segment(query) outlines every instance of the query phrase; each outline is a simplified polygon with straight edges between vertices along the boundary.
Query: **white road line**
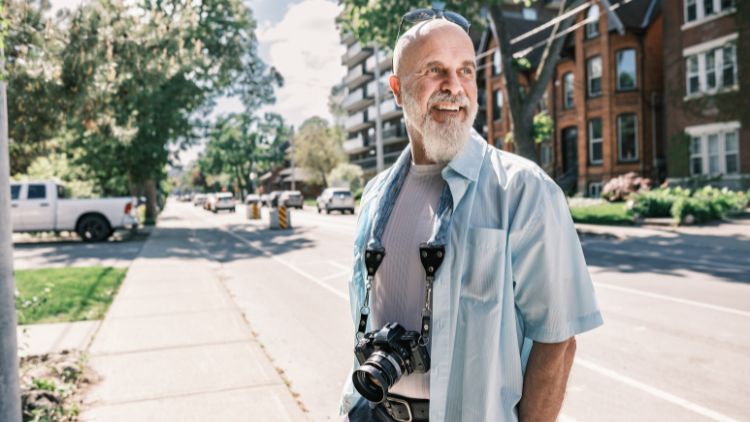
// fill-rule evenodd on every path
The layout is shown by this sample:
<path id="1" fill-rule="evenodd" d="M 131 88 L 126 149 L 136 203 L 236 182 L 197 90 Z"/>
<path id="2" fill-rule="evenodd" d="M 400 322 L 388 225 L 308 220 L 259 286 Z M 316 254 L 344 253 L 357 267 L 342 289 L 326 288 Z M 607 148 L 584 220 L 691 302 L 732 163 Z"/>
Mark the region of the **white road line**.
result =
<path id="1" fill-rule="evenodd" d="M 714 421 L 731 422 L 738 422 L 737 420 L 687 400 L 618 373 L 600 366 L 584 359 L 579 358 L 575 358 L 576 364 L 622 383 L 643 391 L 655 397 L 669 402 L 706 417 Z"/>
<path id="2" fill-rule="evenodd" d="M 350 271 L 352 270 L 352 267 L 340 263 L 333 260 L 328 260 L 327 262 L 332 265 L 343 270 Z"/>
<path id="3" fill-rule="evenodd" d="M 641 290 L 612 285 L 610 284 L 598 282 L 594 282 L 594 286 L 628 293 L 678 303 L 712 310 L 750 318 L 750 312 L 740 310 L 691 300 L 677 298 L 665 295 L 643 291 Z"/>
<path id="4" fill-rule="evenodd" d="M 216 227 L 219 229 L 241 241 L 250 247 L 258 251 L 265 256 L 283 265 L 332 293 L 338 297 L 348 302 L 348 297 L 343 293 L 330 286 L 314 276 L 302 270 L 278 256 L 272 254 L 261 248 L 254 245 L 248 240 L 237 234 L 223 227 Z"/>
<path id="5" fill-rule="evenodd" d="M 346 271 L 342 271 L 332 274 L 331 274 L 320 279 L 322 281 L 329 280 L 342 277 L 350 274 L 351 270 L 344 270 Z"/>

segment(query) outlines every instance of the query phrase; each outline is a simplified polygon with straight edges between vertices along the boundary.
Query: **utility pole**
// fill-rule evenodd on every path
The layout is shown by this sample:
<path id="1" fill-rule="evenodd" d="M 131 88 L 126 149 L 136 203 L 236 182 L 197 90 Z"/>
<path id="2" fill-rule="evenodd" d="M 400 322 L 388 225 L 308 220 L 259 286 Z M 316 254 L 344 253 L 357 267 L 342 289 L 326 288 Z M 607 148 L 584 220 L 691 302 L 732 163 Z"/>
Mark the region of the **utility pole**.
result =
<path id="1" fill-rule="evenodd" d="M 374 70 L 375 78 L 375 92 L 376 128 L 376 170 L 379 175 L 384 169 L 384 156 L 382 130 L 382 122 L 380 109 L 381 103 L 380 76 L 380 64 L 379 49 L 377 43 L 373 43 L 373 52 L 375 59 L 375 66 Z"/>
<path id="2" fill-rule="evenodd" d="M 7 422 L 21 422 L 21 410 L 19 380 L 19 363 L 17 353 L 17 337 L 15 301 L 15 286 L 13 268 L 12 237 L 10 206 L 10 188 L 9 179 L 10 173 L 6 88 L 4 77 L 4 51 L 0 47 L 0 420 Z"/>

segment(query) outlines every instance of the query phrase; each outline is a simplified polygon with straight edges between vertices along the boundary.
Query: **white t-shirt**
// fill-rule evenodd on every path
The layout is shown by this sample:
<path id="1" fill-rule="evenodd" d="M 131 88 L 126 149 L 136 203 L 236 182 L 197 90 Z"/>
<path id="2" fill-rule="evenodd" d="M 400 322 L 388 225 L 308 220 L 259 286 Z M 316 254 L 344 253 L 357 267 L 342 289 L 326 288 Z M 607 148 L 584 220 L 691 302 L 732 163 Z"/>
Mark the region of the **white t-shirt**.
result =
<path id="1" fill-rule="evenodd" d="M 412 164 L 403 185 L 383 234 L 382 242 L 386 252 L 383 262 L 376 273 L 371 295 L 372 329 L 379 329 L 388 322 L 398 322 L 407 330 L 419 332 L 421 327 L 421 315 L 425 300 L 426 291 L 424 269 L 419 258 L 419 245 L 428 240 L 431 234 L 441 195 L 445 183 L 441 175 L 444 164 L 420 165 Z M 429 399 L 429 374 L 414 374 L 402 377 L 391 389 L 390 393 L 412 398 Z"/>

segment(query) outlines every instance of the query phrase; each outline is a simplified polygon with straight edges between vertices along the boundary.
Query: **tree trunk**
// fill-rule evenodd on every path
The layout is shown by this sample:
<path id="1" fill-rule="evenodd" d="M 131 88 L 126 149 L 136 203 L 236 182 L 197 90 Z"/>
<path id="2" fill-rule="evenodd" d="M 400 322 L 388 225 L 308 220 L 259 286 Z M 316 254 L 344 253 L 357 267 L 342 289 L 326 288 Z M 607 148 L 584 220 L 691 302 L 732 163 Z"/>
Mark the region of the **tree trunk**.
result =
<path id="1" fill-rule="evenodd" d="M 154 179 L 150 178 L 144 182 L 144 185 L 147 202 L 146 201 L 146 206 L 145 225 L 155 225 L 158 212 L 156 183 Z"/>

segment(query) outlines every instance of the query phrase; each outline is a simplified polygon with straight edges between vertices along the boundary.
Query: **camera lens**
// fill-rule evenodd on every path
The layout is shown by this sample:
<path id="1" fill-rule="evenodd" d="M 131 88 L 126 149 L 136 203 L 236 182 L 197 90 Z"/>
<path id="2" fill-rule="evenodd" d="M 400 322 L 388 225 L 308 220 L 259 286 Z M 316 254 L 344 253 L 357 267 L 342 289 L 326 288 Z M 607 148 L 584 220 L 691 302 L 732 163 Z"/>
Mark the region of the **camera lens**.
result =
<path id="1" fill-rule="evenodd" d="M 369 401 L 378 403 L 384 401 L 389 389 L 399 380 L 403 372 L 403 365 L 400 361 L 400 357 L 394 353 L 385 353 L 381 351 L 376 351 L 371 355 L 369 359 L 356 370 L 353 375 L 353 382 L 355 387 L 362 396 Z"/>

